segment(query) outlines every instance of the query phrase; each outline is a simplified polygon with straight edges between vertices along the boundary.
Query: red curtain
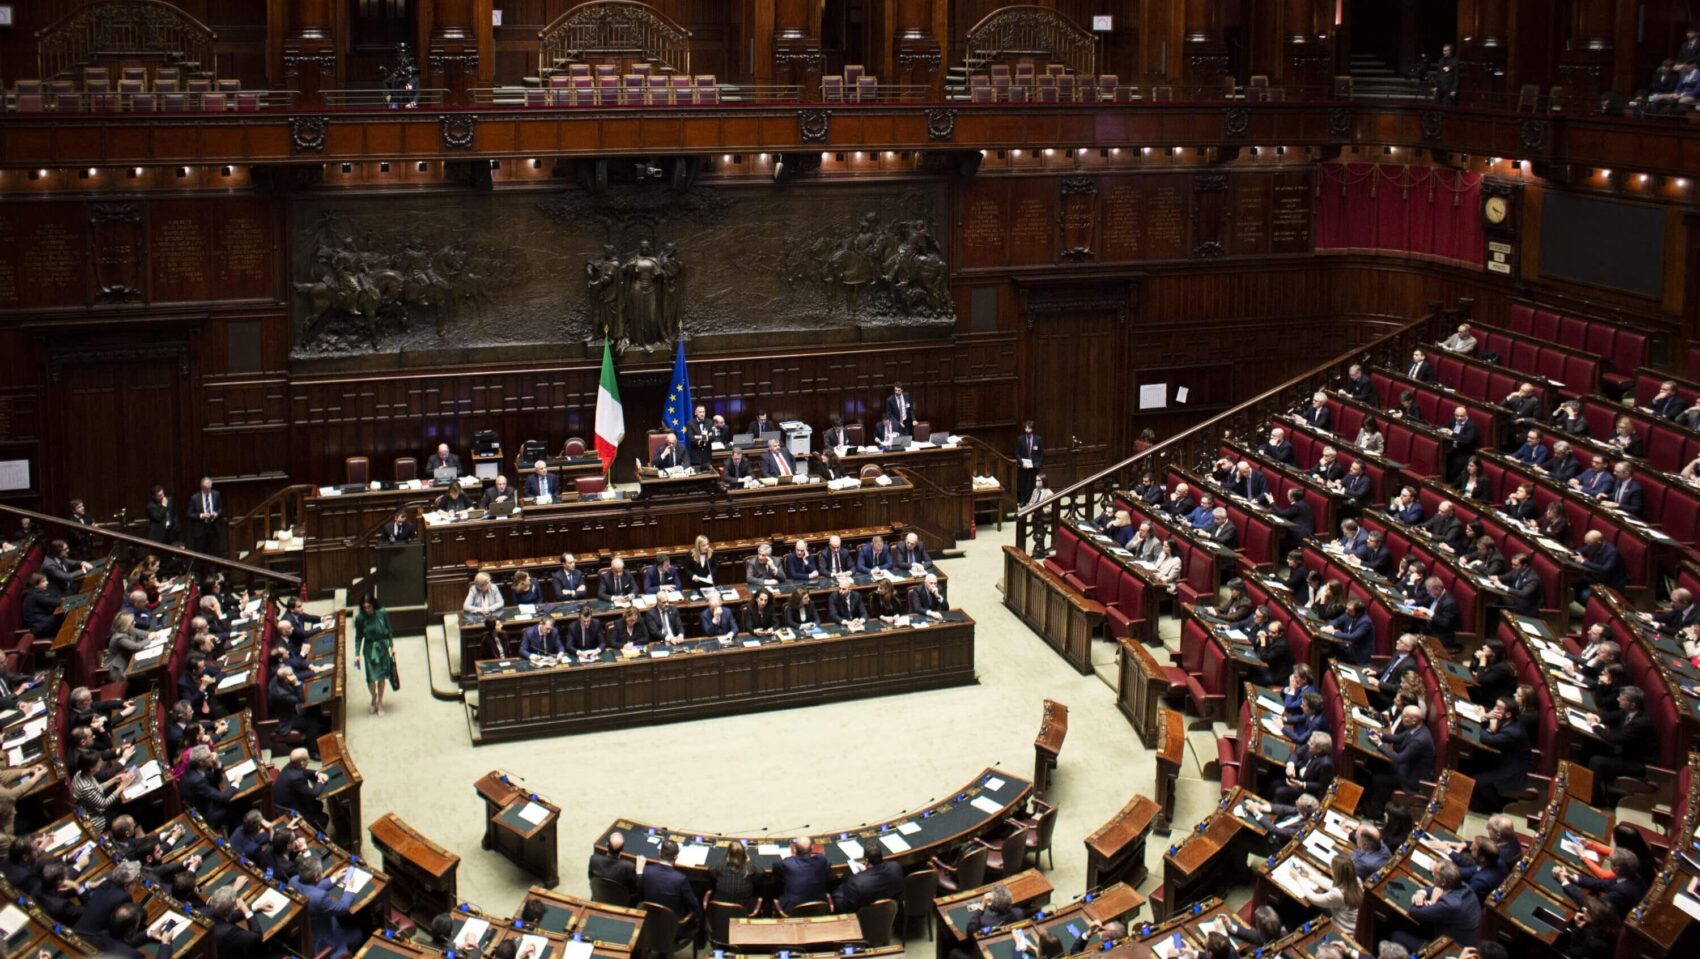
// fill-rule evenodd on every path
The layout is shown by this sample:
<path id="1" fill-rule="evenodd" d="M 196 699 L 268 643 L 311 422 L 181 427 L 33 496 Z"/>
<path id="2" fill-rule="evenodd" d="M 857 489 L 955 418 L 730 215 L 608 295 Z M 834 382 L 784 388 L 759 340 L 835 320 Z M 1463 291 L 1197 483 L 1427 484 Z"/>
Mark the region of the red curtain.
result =
<path id="1" fill-rule="evenodd" d="M 1322 165 L 1319 180 L 1317 250 L 1347 252 L 1370 251 L 1444 261 L 1480 270 L 1485 246 L 1478 214 L 1481 175 L 1431 167 L 1411 167 L 1393 164 L 1337 163 Z"/>

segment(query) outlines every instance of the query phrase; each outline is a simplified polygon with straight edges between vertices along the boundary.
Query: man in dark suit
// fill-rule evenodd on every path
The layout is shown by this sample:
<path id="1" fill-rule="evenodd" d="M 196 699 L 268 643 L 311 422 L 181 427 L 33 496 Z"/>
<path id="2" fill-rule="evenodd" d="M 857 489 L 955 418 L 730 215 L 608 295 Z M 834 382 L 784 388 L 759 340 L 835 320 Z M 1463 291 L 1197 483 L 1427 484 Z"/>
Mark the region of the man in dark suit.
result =
<path id="1" fill-rule="evenodd" d="M 1225 508 L 1218 507 L 1213 510 L 1211 523 L 1204 527 L 1202 531 L 1206 538 L 1231 550 L 1236 546 L 1238 529 L 1230 519 Z"/>
<path id="2" fill-rule="evenodd" d="M 765 410 L 759 410 L 756 419 L 751 422 L 747 433 L 759 441 L 763 433 L 782 432 L 778 422 L 772 419 Z"/>
<path id="3" fill-rule="evenodd" d="M 918 567 L 924 567 L 930 564 L 930 557 L 925 547 L 920 542 L 918 534 L 914 532 L 907 532 L 903 542 L 892 547 L 892 560 L 894 568 L 908 570 Z"/>
<path id="4" fill-rule="evenodd" d="M 86 531 L 94 528 L 95 524 L 88 512 L 85 502 L 81 499 L 71 499 L 70 504 L 69 520 L 77 526 L 67 535 L 78 555 L 89 555 L 93 547 L 93 537 Z"/>
<path id="5" fill-rule="evenodd" d="M 635 897 L 640 886 L 633 862 L 620 856 L 625 842 L 623 833 L 616 831 L 608 835 L 608 851 L 604 852 L 598 848 L 594 849 L 588 865 L 588 879 L 601 879 L 618 884 Z"/>
<path id="6" fill-rule="evenodd" d="M 751 477 L 752 473 L 750 463 L 742 449 L 734 447 L 729 455 L 722 465 L 722 474 L 724 479 L 729 482 L 740 482 Z"/>
<path id="7" fill-rule="evenodd" d="M 1569 481 L 1570 488 L 1579 490 L 1586 495 L 1596 497 L 1608 495 L 1613 490 L 1615 479 L 1613 472 L 1607 465 L 1604 457 L 1596 454 L 1592 456 L 1590 466 L 1583 470 Z"/>
<path id="8" fill-rule="evenodd" d="M 828 618 L 833 622 L 845 624 L 865 621 L 867 617 L 864 601 L 860 594 L 853 589 L 848 580 L 840 582 L 837 588 L 828 601 Z"/>
<path id="9" fill-rule="evenodd" d="M 1375 640 L 1373 623 L 1366 613 L 1364 604 L 1360 599 L 1354 598 L 1347 601 L 1344 612 L 1329 623 L 1328 630 L 1332 639 L 1344 646 L 1340 658 L 1347 662 L 1361 666 L 1369 666 L 1374 650 Z"/>
<path id="10" fill-rule="evenodd" d="M 857 552 L 855 571 L 859 574 L 869 574 L 877 570 L 890 570 L 893 566 L 893 557 L 891 551 L 886 545 L 882 536 L 875 535 L 868 544 L 861 546 Z"/>
<path id="11" fill-rule="evenodd" d="M 703 634 L 709 638 L 731 639 L 738 631 L 737 618 L 732 611 L 724 606 L 722 598 L 718 592 L 707 591 L 708 606 L 700 613 L 700 623 Z"/>
<path id="12" fill-rule="evenodd" d="M 464 475 L 459 457 L 450 451 L 450 447 L 445 443 L 440 443 L 433 454 L 426 461 L 425 470 L 426 476 L 433 476 L 438 469 L 446 466 L 454 469 L 457 476 Z"/>
<path id="13" fill-rule="evenodd" d="M 683 591 L 683 584 L 679 568 L 674 564 L 669 554 L 659 554 L 652 565 L 645 569 L 643 591 L 646 595 L 654 595 L 664 590 Z"/>
<path id="14" fill-rule="evenodd" d="M 1503 399 L 1500 404 L 1511 413 L 1513 419 L 1522 419 L 1539 420 L 1542 413 L 1542 402 L 1532 383 L 1524 382 L 1514 391 Z"/>
<path id="15" fill-rule="evenodd" d="M 948 603 L 939 589 L 937 575 L 929 573 L 922 584 L 911 589 L 909 595 L 909 606 L 911 614 L 917 616 L 925 616 L 932 619 L 940 619 L 949 607 Z"/>
<path id="16" fill-rule="evenodd" d="M 1284 429 L 1280 427 L 1275 427 L 1270 430 L 1267 441 L 1257 451 L 1263 456 L 1280 463 L 1292 465 L 1294 457 L 1294 451 Z"/>
<path id="17" fill-rule="evenodd" d="M 1196 508 L 1197 502 L 1192 496 L 1188 484 L 1180 481 L 1170 492 L 1160 508 L 1178 520 L 1184 521 Z"/>
<path id="18" fill-rule="evenodd" d="M 163 487 L 157 485 L 153 487 L 146 511 L 149 523 L 148 538 L 154 542 L 164 544 L 176 543 L 180 534 L 175 505 L 167 495 Z"/>
<path id="19" fill-rule="evenodd" d="M 196 551 L 211 554 L 218 554 L 222 552 L 219 546 L 219 523 L 223 518 L 222 494 L 213 488 L 213 480 L 209 477 L 202 477 L 198 491 L 191 498 L 189 508 L 191 523 L 189 534 L 189 546 Z"/>
<path id="20" fill-rule="evenodd" d="M 538 460 L 534 462 L 532 475 L 527 478 L 525 488 L 525 498 L 534 501 L 547 495 L 553 502 L 559 499 L 561 491 L 561 481 L 559 476 L 549 472 L 546 461 Z"/>
<path id="21" fill-rule="evenodd" d="M 805 836 L 793 839 L 790 845 L 791 855 L 775 864 L 773 872 L 780 891 L 778 906 L 782 914 L 805 902 L 825 902 L 827 898 L 827 884 L 830 877 L 830 866 L 825 856 L 816 850 L 810 838 Z"/>
<path id="22" fill-rule="evenodd" d="M 793 454 L 783 447 L 778 439 L 772 439 L 767 442 L 767 450 L 762 459 L 762 470 L 764 477 L 772 478 L 793 476 L 797 470 Z"/>
<path id="23" fill-rule="evenodd" d="M 653 642 L 675 644 L 685 639 L 683 620 L 679 610 L 671 599 L 659 596 L 655 607 L 647 611 L 645 615 L 646 627 Z"/>
<path id="24" fill-rule="evenodd" d="M 49 578 L 51 591 L 58 597 L 70 592 L 74 592 L 84 577 L 93 567 L 88 563 L 71 558 L 69 542 L 56 539 L 48 545 L 46 558 L 43 562 L 40 571 Z"/>
<path id="25" fill-rule="evenodd" d="M 294 811 L 321 831 L 328 829 L 328 816 L 319 797 L 328 779 L 325 774 L 308 769 L 309 754 L 305 748 L 297 748 L 290 751 L 288 763 L 272 782 L 273 806 Z"/>
<path id="26" fill-rule="evenodd" d="M 87 893 L 82 915 L 72 930 L 81 936 L 88 937 L 103 933 L 111 928 L 114 912 L 122 905 L 132 903 L 134 891 L 141 891 L 141 864 L 133 859 L 126 859 L 118 863 L 102 883 L 94 887 Z"/>
<path id="27" fill-rule="evenodd" d="M 1628 575 L 1620 553 L 1614 545 L 1606 541 L 1601 530 L 1589 530 L 1584 536 L 1584 543 L 1579 552 L 1586 575 L 1586 580 L 1579 588 L 1578 601 L 1585 604 L 1591 583 L 1622 590 L 1627 584 Z"/>
<path id="28" fill-rule="evenodd" d="M 1638 686 L 1626 685 L 1618 691 L 1617 709 L 1600 716 L 1590 716 L 1595 734 L 1604 743 L 1587 762 L 1594 775 L 1594 805 L 1609 806 L 1609 784 L 1618 777 L 1638 777 L 1645 774 L 1647 760 L 1654 755 L 1660 740 L 1658 730 L 1644 708 L 1644 693 Z"/>
<path id="29" fill-rule="evenodd" d="M 1261 470 L 1253 467 L 1248 460 L 1239 460 L 1234 467 L 1233 489 L 1239 495 L 1247 499 L 1262 503 L 1268 501 L 1269 491 L 1268 481 Z"/>
<path id="30" fill-rule="evenodd" d="M 1320 729 L 1311 733 L 1306 743 L 1295 750 L 1293 758 L 1287 763 L 1284 779 L 1274 792 L 1273 801 L 1285 804 L 1294 803 L 1299 795 L 1306 794 L 1322 798 L 1335 779 L 1336 769 L 1331 752 L 1333 745 L 1332 735 L 1324 729 Z"/>
<path id="31" fill-rule="evenodd" d="M 617 596 L 636 596 L 638 589 L 635 578 L 626 571 L 623 557 L 616 556 L 611 561 L 608 569 L 602 572 L 599 578 L 599 598 L 610 601 Z"/>
<path id="32" fill-rule="evenodd" d="M 496 505 L 506 502 L 515 503 L 516 491 L 510 486 L 506 475 L 498 475 L 493 485 L 484 492 L 481 502 L 481 507 L 487 511 L 493 509 Z"/>
<path id="33" fill-rule="evenodd" d="M 1524 442 L 1513 451 L 1512 458 L 1517 461 L 1532 467 L 1543 467 L 1551 455 L 1551 451 L 1541 439 L 1541 434 L 1535 430 L 1529 430 L 1525 435 Z"/>
<path id="34" fill-rule="evenodd" d="M 689 465 L 687 454 L 680 446 L 677 434 L 669 432 L 666 437 L 665 443 L 660 447 L 652 458 L 649 465 L 655 469 L 662 470 L 675 468 Z"/>
<path id="35" fill-rule="evenodd" d="M 1287 536 L 1287 549 L 1298 548 L 1301 543 L 1315 535 L 1315 514 L 1313 508 L 1306 500 L 1305 489 L 1294 485 L 1287 490 L 1287 505 L 1278 507 L 1274 511 L 1276 515 L 1292 524 Z"/>
<path id="36" fill-rule="evenodd" d="M 1449 861 L 1441 861 L 1433 871 L 1435 885 L 1429 889 L 1419 890 L 1413 898 L 1409 916 L 1418 923 L 1421 932 L 1413 933 L 1403 929 L 1395 930 L 1391 937 L 1393 942 L 1405 948 L 1411 955 L 1415 955 L 1434 938 L 1449 938 L 1460 946 L 1473 947 L 1477 942 L 1483 905 L 1473 890 L 1463 883 L 1457 866 Z"/>
<path id="37" fill-rule="evenodd" d="M 1327 398 L 1326 394 L 1319 392 L 1313 395 L 1310 405 L 1304 410 L 1301 417 L 1305 423 L 1317 430 L 1329 430 L 1331 420 L 1330 411 L 1327 405 Z"/>
<path id="38" fill-rule="evenodd" d="M 1393 566 L 1391 551 L 1385 546 L 1385 534 L 1379 530 L 1369 531 L 1366 536 L 1363 549 L 1358 558 L 1363 568 L 1386 576 Z"/>
<path id="39" fill-rule="evenodd" d="M 1431 576 L 1424 582 L 1429 599 L 1427 610 L 1427 633 L 1437 639 L 1449 650 L 1455 650 L 1458 644 L 1456 632 L 1462 623 L 1461 611 L 1455 599 L 1448 593 L 1442 580 L 1438 577 Z"/>
<path id="40" fill-rule="evenodd" d="M 1443 44 L 1441 55 L 1436 64 L 1434 103 L 1444 105 L 1453 105 L 1457 104 L 1460 77 L 1458 60 L 1451 44 Z"/>
<path id="41" fill-rule="evenodd" d="M 1462 522 L 1457 518 L 1454 505 L 1448 501 L 1443 501 L 1438 506 L 1435 514 L 1422 524 L 1421 528 L 1436 540 L 1451 547 L 1455 554 L 1461 552 L 1469 546 Z"/>
<path id="42" fill-rule="evenodd" d="M 888 416 L 884 416 L 876 423 L 874 429 L 874 444 L 883 448 L 896 447 L 898 437 L 902 432 L 902 428 L 897 421 Z"/>
<path id="43" fill-rule="evenodd" d="M 567 601 L 584 598 L 587 594 L 587 586 L 584 572 L 577 568 L 575 554 L 563 553 L 561 566 L 552 573 L 550 578 L 554 588 L 555 596 L 558 601 Z"/>
<path id="44" fill-rule="evenodd" d="M 1412 360 L 1406 371 L 1406 377 L 1429 384 L 1435 381 L 1435 374 L 1433 364 L 1428 360 L 1425 351 L 1416 348 L 1413 352 Z"/>
<path id="45" fill-rule="evenodd" d="M 147 955 L 140 947 L 157 943 L 152 959 L 170 959 L 175 949 L 174 934 L 178 929 L 149 934 L 144 929 L 145 914 L 142 907 L 133 902 L 124 902 L 111 910 L 109 922 L 104 930 L 89 934 L 86 938 L 99 955 L 116 959 L 143 959 Z"/>
<path id="46" fill-rule="evenodd" d="M 552 618 L 544 617 L 523 632 L 519 649 L 519 656 L 523 658 L 540 657 L 556 657 L 564 654 L 564 646 Z"/>
<path id="47" fill-rule="evenodd" d="M 1612 878 L 1602 878 L 1583 874 L 1561 863 L 1554 863 L 1553 873 L 1560 881 L 1566 896 L 1580 906 L 1589 894 L 1599 896 L 1615 907 L 1620 915 L 1627 916 L 1641 901 L 1648 890 L 1648 882 L 1643 876 L 1643 868 L 1639 857 L 1633 850 L 1620 847 L 1612 850 L 1608 860 Z"/>
<path id="48" fill-rule="evenodd" d="M 1676 381 L 1666 380 L 1661 383 L 1656 392 L 1642 408 L 1646 412 L 1664 419 L 1673 420 L 1688 407 L 1688 403 L 1677 392 Z"/>
<path id="49" fill-rule="evenodd" d="M 396 544 L 412 542 L 416 539 L 417 533 L 415 525 L 409 520 L 405 510 L 398 510 L 390 523 L 386 524 L 380 532 L 380 542 L 388 544 Z"/>
<path id="50" fill-rule="evenodd" d="M 1452 420 L 1438 431 L 1451 438 L 1451 449 L 1448 455 L 1447 476 L 1454 476 L 1462 472 L 1465 462 L 1478 450 L 1480 443 L 1480 434 L 1474 422 L 1469 418 L 1467 409 L 1461 405 L 1454 408 Z"/>
<path id="51" fill-rule="evenodd" d="M 855 557 L 849 549 L 843 546 L 842 538 L 835 534 L 830 537 L 827 545 L 816 555 L 815 566 L 821 575 L 835 578 L 841 575 L 853 574 L 855 570 Z"/>
<path id="52" fill-rule="evenodd" d="M 1420 706 L 1406 706 L 1401 713 L 1398 725 L 1387 735 L 1375 730 L 1369 734 L 1370 740 L 1392 763 L 1391 771 L 1374 773 L 1370 791 L 1374 795 L 1377 811 L 1395 788 L 1418 795 L 1423 792 L 1422 781 L 1434 775 L 1435 750 L 1431 733 L 1423 721 L 1423 711 Z"/>
<path id="53" fill-rule="evenodd" d="M 1362 403 L 1372 406 L 1379 406 L 1378 398 L 1372 379 L 1365 374 L 1360 364 L 1353 363 L 1349 368 L 1343 390 L 1354 399 Z"/>
<path id="54" fill-rule="evenodd" d="M 916 418 L 914 405 L 912 399 L 904 390 L 902 384 L 893 384 L 892 394 L 885 398 L 884 410 L 887 417 L 896 423 L 904 433 L 912 434 Z"/>
<path id="55" fill-rule="evenodd" d="M 673 866 L 680 850 L 678 843 L 670 839 L 662 844 L 658 860 L 646 862 L 637 874 L 643 902 L 661 905 L 672 911 L 679 919 L 678 941 L 685 941 L 693 935 L 699 916 L 699 903 L 688 879 Z"/>
<path id="56" fill-rule="evenodd" d="M 601 623 L 594 618 L 592 607 L 588 603 L 580 606 L 578 614 L 566 627 L 566 646 L 575 653 L 600 652 L 604 645 L 604 631 Z"/>
<path id="57" fill-rule="evenodd" d="M 691 465 L 699 471 L 709 469 L 712 460 L 713 442 L 725 442 L 719 439 L 713 420 L 708 417 L 705 406 L 699 404 L 695 408 L 694 415 L 686 424 L 686 438 Z"/>
<path id="58" fill-rule="evenodd" d="M 1511 595 L 1506 602 L 1506 607 L 1513 612 L 1528 616 L 1539 616 L 1543 598 L 1541 581 L 1532 568 L 1529 556 L 1525 553 L 1516 553 L 1511 557 L 1510 568 L 1496 578 Z"/>
<path id="59" fill-rule="evenodd" d="M 828 428 L 821 433 L 821 444 L 823 449 L 848 449 L 851 445 L 850 437 L 841 417 L 833 414 L 830 418 Z"/>
<path id="60" fill-rule="evenodd" d="M 905 885 L 904 870 L 898 862 L 885 860 L 883 846 L 875 840 L 864 845 L 863 868 L 845 879 L 830 896 L 834 912 L 842 914 L 853 913 L 866 906 L 885 899 L 901 902 Z"/>
<path id="61" fill-rule="evenodd" d="M 1044 465 L 1044 446 L 1042 438 L 1035 432 L 1033 420 L 1026 420 L 1023 425 L 1023 431 L 1017 439 L 1015 446 L 1015 457 L 1017 461 L 1018 473 L 1017 503 L 1026 504 L 1030 499 L 1035 475 Z"/>
<path id="62" fill-rule="evenodd" d="M 1627 462 L 1619 461 L 1613 468 L 1613 483 L 1608 493 L 1603 497 L 1615 505 L 1617 509 L 1628 515 L 1639 518 L 1644 515 L 1644 492 L 1640 483 L 1635 479 L 1632 467 Z"/>
<path id="63" fill-rule="evenodd" d="M 1695 603 L 1691 592 L 1685 588 L 1678 588 L 1672 591 L 1670 605 L 1664 609 L 1649 615 L 1642 615 L 1661 632 L 1673 635 L 1679 632 L 1684 628 L 1700 621 L 1700 604 Z"/>
<path id="64" fill-rule="evenodd" d="M 59 597 L 53 594 L 47 575 L 38 572 L 30 575 L 29 588 L 22 599 L 21 626 L 37 639 L 51 638 L 57 634 L 65 616 L 58 611 Z"/>
<path id="65" fill-rule="evenodd" d="M 1561 440 L 1553 443 L 1551 455 L 1541 467 L 1554 481 L 1564 483 L 1580 474 L 1583 465 L 1576 456 L 1570 443 Z"/>
<path id="66" fill-rule="evenodd" d="M 183 803 L 199 812 L 209 825 L 222 832 L 226 829 L 230 819 L 230 805 L 237 793 L 236 788 L 226 780 L 217 756 L 208 745 L 192 747 L 188 769 L 179 785 Z"/>

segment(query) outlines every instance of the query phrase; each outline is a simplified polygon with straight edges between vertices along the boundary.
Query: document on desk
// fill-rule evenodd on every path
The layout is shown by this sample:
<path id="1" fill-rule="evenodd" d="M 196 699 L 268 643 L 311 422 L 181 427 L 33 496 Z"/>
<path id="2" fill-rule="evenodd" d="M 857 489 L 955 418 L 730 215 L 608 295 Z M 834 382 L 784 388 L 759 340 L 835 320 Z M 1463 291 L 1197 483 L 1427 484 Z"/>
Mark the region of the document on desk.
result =
<path id="1" fill-rule="evenodd" d="M 918 822 L 912 821 L 906 821 L 897 827 L 899 833 L 906 835 L 912 835 L 920 832 L 922 827 Z"/>
<path id="2" fill-rule="evenodd" d="M 1437 859 L 1418 848 L 1413 848 L 1410 854 L 1411 862 L 1428 874 L 1432 874 L 1439 863 Z"/>
<path id="3" fill-rule="evenodd" d="M 542 823 L 549 816 L 549 809 L 535 802 L 527 801 L 525 805 L 517 814 L 520 819 L 529 824 L 534 826 Z"/>
<path id="4" fill-rule="evenodd" d="M 1312 887 L 1303 874 L 1303 858 L 1295 856 L 1287 859 L 1269 874 L 1269 878 L 1295 899 L 1303 900 L 1310 894 Z"/>
<path id="5" fill-rule="evenodd" d="M 1303 848 L 1318 861 L 1325 864 L 1330 863 L 1336 851 L 1336 847 L 1330 837 L 1323 832 L 1313 831 L 1304 838 Z"/>
<path id="6" fill-rule="evenodd" d="M 8 903 L 0 911 L 0 938 L 8 940 L 27 925 L 29 921 L 29 916 L 24 910 L 14 904 Z"/>
<path id="7" fill-rule="evenodd" d="M 566 943 L 563 959 L 591 959 L 595 946 L 594 942 L 589 940 L 573 940 Z"/>
<path id="8" fill-rule="evenodd" d="M 899 854 L 909 851 L 911 847 L 907 841 L 900 835 L 888 832 L 880 837 L 880 841 L 889 853 Z"/>
<path id="9" fill-rule="evenodd" d="M 700 868 L 706 866 L 709 852 L 711 847 L 706 844 L 687 844 L 681 848 L 676 861 L 679 866 Z"/>
<path id="10" fill-rule="evenodd" d="M 342 884 L 345 890 L 354 895 L 357 895 L 372 881 L 372 873 L 351 865 L 346 871 Z"/>
<path id="11" fill-rule="evenodd" d="M 529 934 L 521 936 L 515 959 L 545 959 L 549 956 L 550 946 L 549 940 L 542 936 Z"/>
<path id="12" fill-rule="evenodd" d="M 191 928 L 189 920 L 184 916 L 171 910 L 167 910 L 147 928 L 147 933 L 150 938 L 155 938 L 161 934 L 169 924 L 171 931 L 169 937 L 173 940 L 181 936 Z"/>
<path id="13" fill-rule="evenodd" d="M 1672 900 L 1676 906 L 1692 919 L 1700 920 L 1700 900 L 1690 896 L 1683 892 L 1676 892 Z"/>
<path id="14" fill-rule="evenodd" d="M 1261 719 L 1260 724 L 1269 734 L 1278 736 L 1282 734 L 1283 726 L 1280 716 L 1266 713 Z"/>
<path id="15" fill-rule="evenodd" d="M 162 785 L 162 768 L 156 760 L 150 760 L 138 769 L 139 776 L 132 784 L 123 791 L 122 796 L 126 801 L 134 799 Z"/>
<path id="16" fill-rule="evenodd" d="M 1185 950 L 1185 940 L 1182 932 L 1175 932 L 1169 938 L 1151 943 L 1149 949 L 1161 959 L 1173 959 Z"/>
<path id="17" fill-rule="evenodd" d="M 1543 649 L 1541 653 L 1541 658 L 1544 662 L 1556 666 L 1561 667 L 1572 664 L 1570 657 L 1561 652 L 1551 649 Z"/>
<path id="18" fill-rule="evenodd" d="M 455 947 L 460 950 L 464 950 L 480 943 L 489 928 L 489 922 L 481 918 L 471 918 L 464 925 L 454 940 Z"/>
<path id="19" fill-rule="evenodd" d="M 536 617 L 536 606 L 533 604 L 519 604 L 518 609 L 520 618 L 525 619 L 530 619 Z"/>
<path id="20" fill-rule="evenodd" d="M 248 759 L 226 770 L 226 776 L 233 785 L 244 781 L 257 770 L 257 762 L 253 759 Z"/>
<path id="21" fill-rule="evenodd" d="M 51 852 L 69 845 L 83 836 L 82 828 L 75 820 L 61 826 L 50 835 L 46 851 Z"/>
<path id="22" fill-rule="evenodd" d="M 721 596 L 724 601 L 735 601 L 739 599 L 739 594 L 737 590 L 733 589 L 721 589 Z"/>
<path id="23" fill-rule="evenodd" d="M 279 915 L 287 909 L 291 902 L 281 891 L 267 887 L 251 904 L 253 911 L 262 915 L 270 917 Z"/>
<path id="24" fill-rule="evenodd" d="M 863 846 L 858 840 L 840 840 L 837 844 L 839 849 L 843 852 L 847 859 L 853 861 L 861 859 L 865 853 Z"/>
<path id="25" fill-rule="evenodd" d="M 153 661 L 161 657 L 166 649 L 166 645 L 162 641 L 161 643 L 150 645 L 137 652 L 134 656 L 134 661 L 139 664 Z"/>
<path id="26" fill-rule="evenodd" d="M 996 815 L 1002 813 L 1004 809 L 1003 805 L 985 796 L 978 796 L 969 802 L 972 807 L 990 815 Z"/>
<path id="27" fill-rule="evenodd" d="M 1259 692 L 1256 697 L 1256 702 L 1259 707 L 1269 712 L 1278 713 L 1284 713 L 1285 709 L 1284 703 L 1264 693 Z"/>
<path id="28" fill-rule="evenodd" d="M 1486 712 L 1480 705 L 1462 700 L 1456 700 L 1454 704 L 1457 713 L 1474 722 L 1479 723 L 1483 722 L 1486 716 Z"/>
<path id="29" fill-rule="evenodd" d="M 248 681 L 250 675 L 250 671 L 244 670 L 239 672 L 228 674 L 219 681 L 216 688 L 221 691 L 240 685 Z"/>
<path id="30" fill-rule="evenodd" d="M 994 792 L 1001 791 L 1006 784 L 1006 781 L 998 777 L 990 777 L 985 783 L 987 790 Z"/>
<path id="31" fill-rule="evenodd" d="M 1578 710 L 1567 707 L 1565 711 L 1567 721 L 1575 728 L 1587 732 L 1592 732 L 1593 728 L 1588 719 L 1586 714 Z"/>

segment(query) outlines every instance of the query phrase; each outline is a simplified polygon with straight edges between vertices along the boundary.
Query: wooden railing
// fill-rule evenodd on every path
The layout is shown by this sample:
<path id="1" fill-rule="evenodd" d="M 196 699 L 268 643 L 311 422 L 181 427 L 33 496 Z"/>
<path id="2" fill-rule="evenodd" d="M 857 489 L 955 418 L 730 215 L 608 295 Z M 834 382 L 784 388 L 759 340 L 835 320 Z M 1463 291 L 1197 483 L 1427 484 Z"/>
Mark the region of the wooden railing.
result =
<path id="1" fill-rule="evenodd" d="M 950 489 L 917 471 L 898 466 L 887 466 L 885 471 L 913 486 L 917 494 L 911 501 L 917 504 L 916 511 L 902 517 L 902 521 L 919 533 L 925 542 L 942 544 L 946 548 L 954 548 L 959 537 L 967 534 L 972 525 L 972 496 L 966 490 Z"/>
<path id="2" fill-rule="evenodd" d="M 315 488 L 308 484 L 298 484 L 285 487 L 273 493 L 242 516 L 228 522 L 229 544 L 238 557 L 250 555 L 259 542 L 270 538 L 273 532 L 282 529 L 298 530 L 303 520 L 305 498 Z"/>
<path id="3" fill-rule="evenodd" d="M 191 566 L 200 576 L 214 569 L 224 571 L 234 582 L 277 591 L 298 591 L 301 585 L 301 578 L 241 562 L 152 541 L 143 537 L 97 526 L 83 526 L 62 518 L 14 507 L 0 505 L 0 517 L 9 517 L 7 528 L 15 528 L 17 519 L 27 518 L 50 538 L 67 538 L 88 537 L 101 544 L 106 551 L 118 549 L 120 562 L 127 566 L 149 553 L 156 555 L 165 563 Z"/>
<path id="4" fill-rule="evenodd" d="M 540 32 L 539 75 L 549 75 L 561 61 L 593 62 L 605 59 L 618 59 L 624 64 L 632 62 L 650 62 L 657 69 L 686 74 L 690 72 L 690 32 L 649 5 L 633 0 L 591 0 L 568 10 Z"/>
<path id="5" fill-rule="evenodd" d="M 216 74 L 215 31 L 172 4 L 158 0 L 98 0 L 77 9 L 36 33 L 40 77 L 45 80 L 74 75 L 83 66 L 96 65 L 101 61 L 154 60 L 167 64 L 193 64 L 198 72 Z"/>
<path id="6" fill-rule="evenodd" d="M 1035 522 L 1053 534 L 1061 517 L 1084 523 L 1094 515 L 1097 507 L 1115 491 L 1128 489 L 1140 473 L 1149 471 L 1160 477 L 1168 466 L 1190 467 L 1214 459 L 1218 443 L 1225 434 L 1248 435 L 1271 417 L 1298 409 L 1311 394 L 1341 380 L 1352 362 L 1385 362 L 1401 355 L 1408 357 L 1412 347 L 1432 339 L 1441 313 L 1437 310 L 1337 356 L 1203 422 L 1055 493 L 1042 503 L 1021 508 L 1017 514 L 1017 545 L 1026 550 Z"/>
<path id="7" fill-rule="evenodd" d="M 1074 75 L 1095 77 L 1099 38 L 1052 9 L 1030 4 L 1004 6 L 989 14 L 968 30 L 964 38 L 965 63 L 971 72 L 983 69 L 986 64 L 1013 58 L 1033 58 L 1037 72 L 1044 72 L 1047 62 L 1064 63 Z"/>

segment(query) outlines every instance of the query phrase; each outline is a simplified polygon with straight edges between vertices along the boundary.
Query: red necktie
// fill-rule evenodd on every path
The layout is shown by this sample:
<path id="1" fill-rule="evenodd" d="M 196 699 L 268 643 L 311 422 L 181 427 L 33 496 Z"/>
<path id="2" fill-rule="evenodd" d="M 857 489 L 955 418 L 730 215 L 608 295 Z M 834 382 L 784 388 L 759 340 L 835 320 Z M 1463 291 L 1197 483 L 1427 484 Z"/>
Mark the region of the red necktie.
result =
<path id="1" fill-rule="evenodd" d="M 782 452 L 776 452 L 775 456 L 782 476 L 791 476 L 791 469 Z"/>

